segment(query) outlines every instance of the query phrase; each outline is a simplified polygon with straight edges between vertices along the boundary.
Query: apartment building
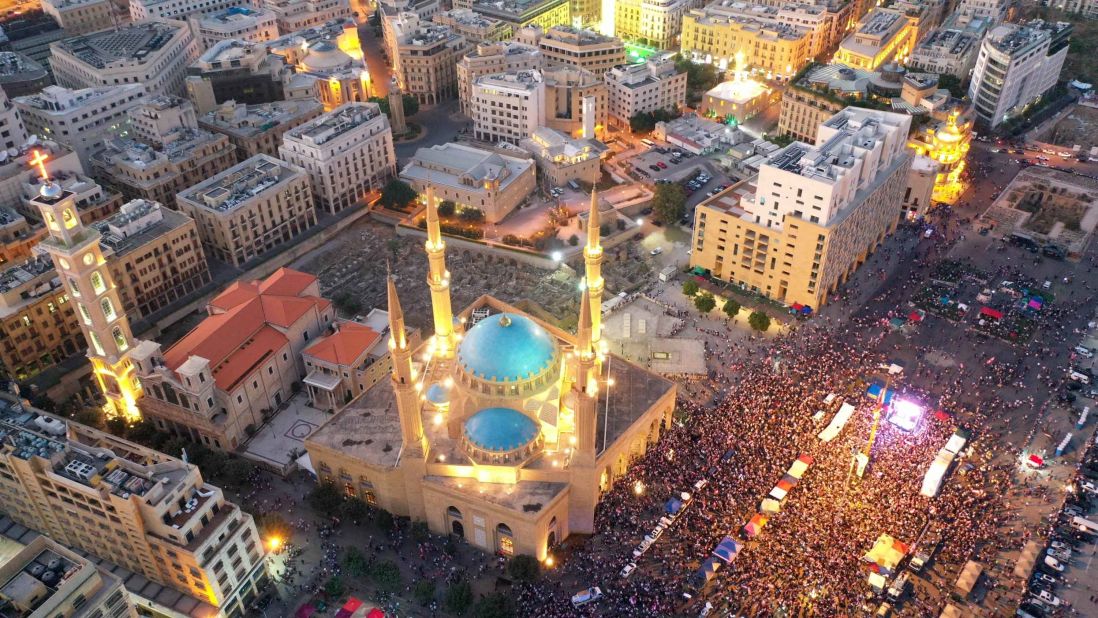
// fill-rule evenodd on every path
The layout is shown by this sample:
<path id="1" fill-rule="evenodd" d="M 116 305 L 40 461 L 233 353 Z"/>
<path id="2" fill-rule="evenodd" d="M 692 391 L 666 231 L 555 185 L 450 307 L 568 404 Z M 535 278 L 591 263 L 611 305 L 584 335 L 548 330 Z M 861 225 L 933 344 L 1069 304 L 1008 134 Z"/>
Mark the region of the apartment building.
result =
<path id="1" fill-rule="evenodd" d="M 308 174 L 301 168 L 261 153 L 181 193 L 177 200 L 178 208 L 196 221 L 199 234 L 208 253 L 220 260 L 239 267 L 274 250 L 318 223 Z"/>
<path id="2" fill-rule="evenodd" d="M 614 29 L 613 34 L 625 40 L 634 41 L 662 50 L 679 49 L 684 15 L 690 10 L 704 6 L 704 0 L 618 0 L 613 3 L 614 11 Z"/>
<path id="3" fill-rule="evenodd" d="M 280 151 L 281 159 L 306 170 L 312 180 L 312 187 L 319 206 L 333 214 L 352 206 L 362 205 L 369 194 L 380 191 L 388 181 L 396 177 L 396 158 L 389 120 L 376 103 L 349 103 L 285 133 Z"/>
<path id="4" fill-rule="evenodd" d="M 349 20 L 352 16 L 350 3 L 339 0 L 264 0 L 263 7 L 275 13 L 279 31 L 283 33 L 290 33 L 318 26 L 336 20 Z"/>
<path id="5" fill-rule="evenodd" d="M 609 121 L 623 127 L 627 127 L 631 117 L 641 112 L 649 112 L 661 109 L 678 109 L 686 104 L 686 73 L 678 70 L 670 56 L 649 58 L 645 63 L 618 66 L 604 74 L 608 89 Z"/>
<path id="6" fill-rule="evenodd" d="M 466 8 L 461 10 L 460 8 L 436 13 L 430 19 L 435 23 L 447 27 L 453 32 L 463 37 L 469 45 L 511 40 L 513 34 L 513 26 L 500 20 L 487 17 Z"/>
<path id="7" fill-rule="evenodd" d="M 1072 26 L 1067 22 L 1049 23 L 1035 20 L 1025 25 L 1004 24 L 991 29 L 982 42 L 976 61 L 968 91 L 969 98 L 973 101 L 978 125 L 992 129 L 1008 119 L 1021 113 L 1054 87 L 1059 78 L 1067 52 Z"/>
<path id="8" fill-rule="evenodd" d="M 525 71 L 542 68 L 543 62 L 543 54 L 537 47 L 512 41 L 476 45 L 474 49 L 462 57 L 456 65 L 459 98 L 462 113 L 471 116 L 469 105 L 472 100 L 472 84 L 479 77 L 492 74 Z"/>
<path id="9" fill-rule="evenodd" d="M 472 85 L 472 97 L 468 108 L 473 121 L 473 134 L 476 139 L 491 142 L 504 142 L 516 145 L 523 138 L 528 136 L 538 127 L 544 125 L 546 118 L 546 90 L 541 71 L 535 70 L 486 75 L 477 78 Z"/>
<path id="10" fill-rule="evenodd" d="M 544 126 L 575 136 L 591 138 L 602 137 L 608 122 L 609 98 L 607 85 L 601 77 L 589 71 L 569 65 L 550 65 L 541 72 L 545 87 L 545 111 Z"/>
<path id="11" fill-rule="evenodd" d="M 201 50 L 208 50 L 220 42 L 227 41 L 265 42 L 280 37 L 276 14 L 269 9 L 244 6 L 233 6 L 225 10 L 203 15 L 192 15 L 187 20 L 194 33 Z"/>
<path id="12" fill-rule="evenodd" d="M 0 89 L 8 99 L 37 93 L 52 83 L 49 73 L 43 66 L 29 57 L 19 53 L 7 51 L 0 51 Z"/>
<path id="13" fill-rule="evenodd" d="M 99 618 L 105 616 L 116 618 L 137 618 L 138 614 L 119 578 L 104 567 L 41 534 L 8 558 L 0 567 L 0 595 L 8 615 L 29 618 L 44 618 L 48 616 L 61 616 L 67 618 Z"/>
<path id="14" fill-rule="evenodd" d="M 827 303 L 829 295 L 844 283 L 897 226 L 912 157 L 905 146 L 912 118 L 907 115 L 848 107 L 821 125 L 814 144 L 797 141 L 769 156 L 756 177 L 739 182 L 701 203 L 696 209 L 691 266 L 706 269 L 712 276 L 729 281 L 783 303 L 819 308 Z"/>
<path id="15" fill-rule="evenodd" d="M 778 8 L 744 4 L 725 0 L 705 7 L 689 11 L 684 15 L 682 30 L 682 51 L 696 62 L 712 63 L 722 69 L 736 67 L 738 54 L 745 66 L 761 71 L 773 78 L 789 79 L 821 51 L 821 45 L 830 26 L 826 11 L 817 7 Z M 812 15 L 818 17 L 810 29 L 804 25 Z M 797 26 L 787 22 L 784 17 L 801 22 Z"/>
<path id="16" fill-rule="evenodd" d="M 778 134 L 792 137 L 797 140 L 808 142 L 814 140 L 818 127 L 847 106 L 846 97 L 862 98 L 868 90 L 869 80 L 875 75 L 872 71 L 848 67 L 839 63 L 813 67 L 788 85 L 782 95 L 778 128 Z"/>
<path id="17" fill-rule="evenodd" d="M 989 28 L 993 28 L 1008 19 L 1013 9 L 1013 0 L 960 0 L 953 9 L 953 15 L 985 20 L 989 23 Z"/>
<path id="18" fill-rule="evenodd" d="M 190 598 L 195 615 L 241 616 L 266 581 L 265 550 L 251 515 L 225 499 L 222 490 L 205 482 L 196 466 L 86 426 L 51 416 L 5 398 L 0 404 L 0 430 L 5 438 L 0 454 L 0 498 L 10 519 L 40 532 L 66 546 L 78 549 L 163 585 Z"/>
<path id="19" fill-rule="evenodd" d="M 53 45 L 50 62 L 57 84 L 72 89 L 107 87 L 130 84 L 141 85 L 151 94 L 184 95 L 184 80 L 187 66 L 198 57 L 199 49 L 191 30 L 185 22 L 162 19 L 155 19 L 66 39 Z"/>
<path id="20" fill-rule="evenodd" d="M 119 212 L 90 226 L 100 231 L 100 243 L 110 271 L 119 289 L 119 296 L 125 313 L 134 320 L 145 318 L 158 311 L 173 304 L 211 282 L 211 276 L 194 220 L 184 214 L 165 208 L 156 202 L 137 199 L 122 205 Z"/>
<path id="21" fill-rule="evenodd" d="M 0 269 L 0 370 L 6 378 L 21 380 L 31 377 L 67 358 L 86 350 L 76 313 L 49 256 L 38 256 L 6 264 Z"/>
<path id="22" fill-rule="evenodd" d="M 281 55 L 269 53 L 266 44 L 233 40 L 227 40 L 214 44 L 188 67 L 185 82 L 186 93 L 200 114 L 206 114 L 227 101 L 252 105 L 280 101 L 285 98 L 284 82 L 292 69 Z"/>
<path id="23" fill-rule="evenodd" d="M 528 137 L 520 141 L 519 146 L 532 154 L 536 162 L 540 186 L 544 189 L 564 186 L 570 181 L 580 181 L 588 183 L 601 175 L 600 167 L 602 155 L 608 151 L 607 147 L 599 141 L 589 138 L 573 138 L 569 134 L 546 127 L 539 127 Z"/>
<path id="24" fill-rule="evenodd" d="M 113 12 L 114 3 L 110 0 L 41 0 L 41 8 L 45 13 L 52 16 L 68 36 L 74 36 L 110 28 L 116 24 Z"/>
<path id="25" fill-rule="evenodd" d="M 37 135 L 48 140 L 55 140 L 69 146 L 77 155 L 85 168 L 89 167 L 90 156 L 103 139 L 128 133 L 129 118 L 126 112 L 144 101 L 146 90 L 143 84 L 126 84 L 117 86 L 86 88 L 74 90 L 59 86 L 49 86 L 39 94 L 15 98 L 14 102 L 30 134 Z"/>
<path id="26" fill-rule="evenodd" d="M 569 0 L 474 0 L 469 7 L 474 11 L 488 18 L 498 20 L 510 25 L 515 31 L 530 25 L 535 25 L 545 29 L 560 25 L 567 25 L 571 23 L 571 6 Z"/>
<path id="27" fill-rule="evenodd" d="M 136 22 L 155 18 L 184 20 L 191 15 L 200 15 L 211 14 L 241 5 L 240 0 L 129 0 L 129 11 L 131 21 Z M 247 2 L 243 4 L 250 6 L 253 2 Z"/>
<path id="28" fill-rule="evenodd" d="M 431 185 L 437 200 L 451 200 L 460 208 L 475 208 L 483 212 L 488 223 L 497 223 L 536 192 L 536 171 L 534 160 L 490 149 L 457 143 L 448 143 L 427 148 L 420 148 L 400 173 L 400 178 L 422 193 Z"/>
<path id="29" fill-rule="evenodd" d="M 602 35 L 595 31 L 563 25 L 546 29 L 536 26 L 529 26 L 518 31 L 515 38 L 517 42 L 538 48 L 546 61 L 573 66 L 589 71 L 600 76 L 612 68 L 626 62 L 625 46 L 621 39 Z"/>
<path id="30" fill-rule="evenodd" d="M 981 18 L 954 17 L 919 41 L 912 53 L 907 65 L 909 69 L 932 73 L 953 75 L 964 81 L 969 77 L 975 65 L 976 59 L 988 27 L 988 21 Z"/>
<path id="31" fill-rule="evenodd" d="M 873 70 L 890 61 L 905 62 L 915 45 L 918 32 L 917 18 L 911 18 L 899 11 L 882 8 L 875 8 L 858 23 L 855 30 L 842 41 L 834 57 L 834 62 L 861 69 Z"/>
<path id="32" fill-rule="evenodd" d="M 262 153 L 276 158 L 286 132 L 311 120 L 323 113 L 323 106 L 319 101 L 303 99 L 251 105 L 229 101 L 224 102 L 213 111 L 199 117 L 199 127 L 205 130 L 226 135 L 236 149 L 237 160 L 242 162 Z"/>
<path id="33" fill-rule="evenodd" d="M 449 27 L 433 24 L 418 25 L 406 31 L 397 28 L 395 62 L 394 68 L 402 92 L 415 96 L 421 104 L 432 105 L 457 96 L 457 84 L 456 65 L 469 46 L 464 37 L 454 32 Z M 416 22 L 410 20 L 409 25 Z"/>
<path id="34" fill-rule="evenodd" d="M 204 321 L 163 352 L 157 343 L 145 342 L 132 354 L 147 395 L 141 402 L 142 412 L 161 429 L 229 452 L 238 446 L 295 392 L 295 386 L 305 375 L 301 352 L 331 328 L 335 314 L 331 302 L 321 297 L 316 277 L 282 267 L 264 281 L 236 281 L 210 301 Z"/>

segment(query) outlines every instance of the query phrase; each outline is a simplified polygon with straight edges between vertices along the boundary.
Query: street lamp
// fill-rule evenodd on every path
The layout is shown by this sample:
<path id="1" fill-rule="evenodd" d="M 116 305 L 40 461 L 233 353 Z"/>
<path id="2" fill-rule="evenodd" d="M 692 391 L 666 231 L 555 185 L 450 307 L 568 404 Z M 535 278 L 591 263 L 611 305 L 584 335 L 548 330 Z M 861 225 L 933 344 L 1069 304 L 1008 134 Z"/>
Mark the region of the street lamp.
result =
<path id="1" fill-rule="evenodd" d="M 551 258 L 554 262 L 559 264 L 563 258 L 561 251 L 558 250 L 551 253 Z"/>

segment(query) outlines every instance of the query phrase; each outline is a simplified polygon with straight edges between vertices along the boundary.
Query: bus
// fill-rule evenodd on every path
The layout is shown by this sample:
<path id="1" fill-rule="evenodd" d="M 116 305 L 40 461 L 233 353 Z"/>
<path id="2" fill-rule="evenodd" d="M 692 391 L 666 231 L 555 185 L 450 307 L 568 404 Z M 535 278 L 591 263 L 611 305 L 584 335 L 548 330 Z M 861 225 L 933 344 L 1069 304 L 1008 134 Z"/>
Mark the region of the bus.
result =
<path id="1" fill-rule="evenodd" d="M 648 139 L 643 139 L 642 138 L 641 143 L 649 148 L 653 148 L 657 145 L 655 143 Z"/>

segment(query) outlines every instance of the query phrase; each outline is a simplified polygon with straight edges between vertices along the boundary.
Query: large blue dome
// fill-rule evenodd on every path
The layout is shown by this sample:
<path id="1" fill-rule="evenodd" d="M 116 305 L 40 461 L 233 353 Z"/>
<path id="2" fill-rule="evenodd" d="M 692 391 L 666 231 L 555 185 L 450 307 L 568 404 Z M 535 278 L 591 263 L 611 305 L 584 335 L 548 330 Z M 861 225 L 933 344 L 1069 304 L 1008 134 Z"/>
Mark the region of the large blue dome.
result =
<path id="1" fill-rule="evenodd" d="M 557 346 L 552 336 L 532 320 L 524 316 L 511 313 L 503 313 L 485 318 L 468 330 L 458 347 L 458 361 L 464 370 L 482 380 L 502 382 L 527 379 L 546 370 L 557 361 Z"/>
<path id="2" fill-rule="evenodd" d="M 476 447 L 491 452 L 508 452 L 524 447 L 536 438 L 541 430 L 538 423 L 520 412 L 510 408 L 494 407 L 481 410 L 464 422 L 464 433 L 467 440 Z"/>

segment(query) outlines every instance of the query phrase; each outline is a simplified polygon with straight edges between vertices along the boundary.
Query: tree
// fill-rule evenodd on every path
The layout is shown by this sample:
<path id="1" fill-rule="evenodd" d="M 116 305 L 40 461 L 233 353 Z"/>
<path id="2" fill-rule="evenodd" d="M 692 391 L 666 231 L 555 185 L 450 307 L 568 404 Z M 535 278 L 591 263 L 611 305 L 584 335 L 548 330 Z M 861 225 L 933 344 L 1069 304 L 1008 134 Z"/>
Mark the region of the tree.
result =
<path id="1" fill-rule="evenodd" d="M 108 432 L 114 435 L 125 438 L 128 432 L 128 427 L 126 419 L 121 417 L 116 417 L 106 420 L 106 428 Z"/>
<path id="2" fill-rule="evenodd" d="M 454 215 L 456 208 L 455 202 L 448 200 L 444 200 L 438 204 L 438 214 L 443 217 L 451 217 Z"/>
<path id="3" fill-rule="evenodd" d="M 329 517 L 336 515 L 344 498 L 333 483 L 326 482 L 317 485 L 309 495 L 307 499 L 310 505 L 314 510 L 323 515 Z"/>
<path id="4" fill-rule="evenodd" d="M 521 582 L 530 582 L 536 579 L 540 573 L 540 565 L 535 557 L 527 554 L 521 554 L 512 558 L 508 566 L 508 571 L 512 578 Z"/>
<path id="5" fill-rule="evenodd" d="M 701 313 L 706 314 L 713 310 L 716 306 L 716 302 L 714 296 L 708 292 L 704 292 L 694 298 L 694 305 Z"/>
<path id="6" fill-rule="evenodd" d="M 684 189 L 677 183 L 661 184 L 656 186 L 654 195 L 651 204 L 655 217 L 664 224 L 675 224 L 685 213 L 686 195 Z"/>
<path id="7" fill-rule="evenodd" d="M 221 470 L 220 477 L 225 483 L 234 486 L 239 486 L 247 482 L 254 471 L 254 464 L 245 459 L 237 457 L 228 458 Z"/>
<path id="8" fill-rule="evenodd" d="M 281 542 L 285 542 L 292 534 L 292 528 L 289 524 L 280 514 L 273 512 L 266 512 L 257 516 L 255 522 L 260 532 L 261 536 L 265 539 L 277 539 Z"/>
<path id="9" fill-rule="evenodd" d="M 722 310 L 729 318 L 733 318 L 737 316 L 742 306 L 735 299 L 730 298 L 725 301 Z"/>
<path id="10" fill-rule="evenodd" d="M 711 89 L 716 85 L 719 77 L 716 67 L 707 63 L 697 64 L 679 54 L 674 57 L 675 66 L 678 70 L 687 74 L 687 85 L 688 89 L 696 91 L 702 91 Z"/>
<path id="11" fill-rule="evenodd" d="M 399 567 L 396 563 L 390 560 L 386 560 L 375 564 L 370 574 L 372 580 L 379 590 L 388 593 L 394 593 L 400 589 L 402 585 L 402 578 Z"/>
<path id="12" fill-rule="evenodd" d="M 378 509 L 375 514 L 375 524 L 385 532 L 389 533 L 393 527 L 394 523 L 394 519 L 392 515 L 389 511 L 382 509 Z"/>
<path id="13" fill-rule="evenodd" d="M 345 549 L 343 560 L 343 565 L 349 575 L 356 577 L 365 577 L 369 572 L 369 563 L 366 557 L 358 547 L 354 546 L 350 546 Z"/>
<path id="14" fill-rule="evenodd" d="M 349 315 L 357 313 L 361 307 L 361 303 L 347 290 L 342 290 L 333 295 L 332 300 L 333 304 L 343 313 Z"/>
<path id="15" fill-rule="evenodd" d="M 430 580 L 424 579 L 416 582 L 412 589 L 414 599 L 422 606 L 429 606 L 434 600 L 436 588 L 435 583 Z"/>
<path id="16" fill-rule="evenodd" d="M 699 290 L 699 286 L 697 282 L 692 279 L 689 279 L 683 283 L 682 290 L 683 294 L 689 297 L 693 297 L 697 294 Z"/>
<path id="17" fill-rule="evenodd" d="M 784 147 L 790 144 L 794 141 L 793 137 L 789 135 L 777 135 L 773 136 L 768 136 L 766 139 L 772 143 L 780 147 Z"/>
<path id="18" fill-rule="evenodd" d="M 631 131 L 637 133 L 646 133 L 652 131 L 655 126 L 655 122 L 650 113 L 646 112 L 639 112 L 630 118 L 629 121 Z"/>
<path id="19" fill-rule="evenodd" d="M 515 614 L 515 608 L 511 598 L 500 593 L 494 593 L 483 597 L 474 606 L 472 615 L 476 618 L 512 618 Z"/>
<path id="20" fill-rule="evenodd" d="M 465 207 L 460 211 L 459 216 L 462 220 L 472 222 L 480 222 L 485 219 L 485 215 L 483 211 L 478 208 L 470 207 Z"/>
<path id="21" fill-rule="evenodd" d="M 100 429 L 104 428 L 105 417 L 100 409 L 94 408 L 89 408 L 85 407 L 78 410 L 74 413 L 72 417 L 76 422 L 96 428 Z"/>
<path id="22" fill-rule="evenodd" d="M 470 583 L 463 579 L 448 586 L 444 600 L 444 606 L 447 611 L 456 615 L 463 615 L 473 603 L 473 592 Z"/>
<path id="23" fill-rule="evenodd" d="M 771 318 L 767 314 L 760 311 L 754 311 L 749 315 L 748 322 L 752 329 L 762 332 L 768 330 L 770 326 Z"/>
<path id="24" fill-rule="evenodd" d="M 408 184 L 398 179 L 395 179 L 387 183 L 383 189 L 380 201 L 381 205 L 388 208 L 402 209 L 418 197 L 417 192 Z"/>
<path id="25" fill-rule="evenodd" d="M 345 590 L 345 586 L 339 576 L 334 576 L 326 582 L 324 587 L 325 593 L 332 599 L 337 599 L 341 597 Z"/>
<path id="26" fill-rule="evenodd" d="M 963 86 L 962 80 L 956 76 L 948 74 L 939 74 L 938 79 L 938 87 L 949 90 L 950 94 L 955 98 L 960 99 L 964 98 L 967 94 Z"/>
<path id="27" fill-rule="evenodd" d="M 426 541 L 431 537 L 426 522 L 420 521 L 412 523 L 411 530 L 412 539 L 419 544 Z"/>
<path id="28" fill-rule="evenodd" d="M 412 95 L 404 94 L 402 98 L 402 105 L 405 117 L 415 115 L 419 110 L 419 101 Z M 387 115 L 391 115 L 391 106 L 390 108 L 388 97 L 370 97 L 368 101 L 378 104 L 381 112 Z"/>

